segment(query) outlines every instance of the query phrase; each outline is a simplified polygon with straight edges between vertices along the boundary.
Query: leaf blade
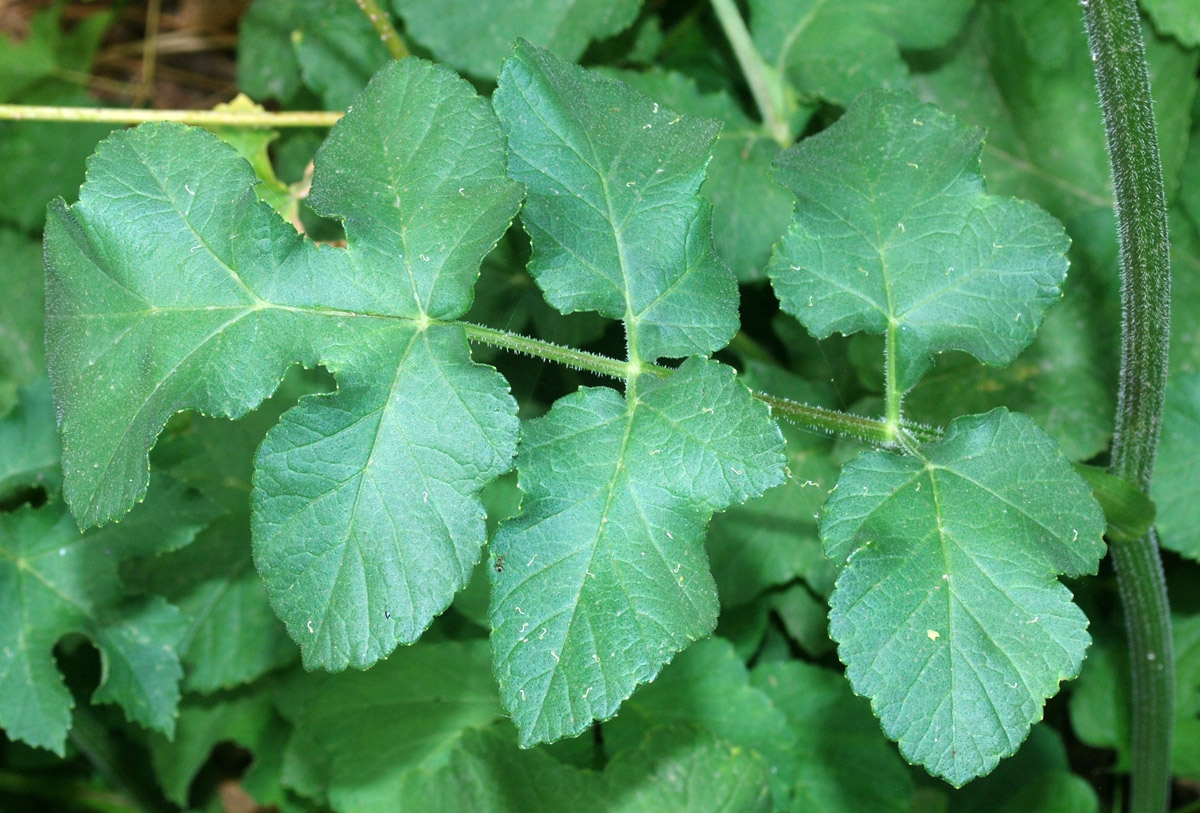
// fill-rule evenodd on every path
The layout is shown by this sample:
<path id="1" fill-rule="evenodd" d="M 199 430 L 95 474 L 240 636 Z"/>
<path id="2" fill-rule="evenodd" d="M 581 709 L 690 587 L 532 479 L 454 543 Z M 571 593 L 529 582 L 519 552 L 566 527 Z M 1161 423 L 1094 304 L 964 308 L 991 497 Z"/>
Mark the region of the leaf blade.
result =
<path id="1" fill-rule="evenodd" d="M 922 449 L 923 459 L 871 452 L 848 464 L 825 508 L 821 533 L 829 557 L 846 563 L 831 599 L 831 629 L 855 691 L 868 696 L 889 737 L 897 740 L 904 755 L 957 786 L 992 769 L 1002 756 L 1013 753 L 1061 681 L 1077 675 L 1088 640 L 1086 619 L 1056 577 L 1094 572 L 1104 551 L 1104 519 L 1088 488 L 1047 436 L 1026 417 L 1000 409 L 954 421 L 943 440 Z"/>
<path id="2" fill-rule="evenodd" d="M 492 634 L 495 668 L 505 705 L 512 713 L 524 745 L 576 734 L 592 721 L 611 716 L 637 684 L 653 678 L 673 654 L 712 630 L 717 614 L 716 593 L 702 545 L 703 530 L 711 514 L 782 481 L 782 439 L 767 412 L 723 365 L 692 357 L 669 379 L 653 387 L 647 381 L 632 405 L 610 389 L 589 389 L 559 400 L 547 417 L 526 424 L 518 466 L 525 498 L 522 514 L 502 525 L 491 546 L 504 565 L 493 569 Z M 692 397 L 698 390 L 705 394 L 701 405 Z"/>
<path id="3" fill-rule="evenodd" d="M 648 360 L 711 352 L 727 344 L 737 326 L 735 281 L 711 245 L 711 208 L 698 194 L 717 127 L 714 122 L 678 115 L 617 82 L 565 63 L 546 51 L 521 42 L 514 57 L 506 61 L 493 102 L 507 134 L 510 152 L 509 173 L 529 189 L 522 220 L 534 244 L 529 268 L 551 304 L 564 313 L 587 309 L 625 321 L 630 352 Z"/>
<path id="4" fill-rule="evenodd" d="M 1030 343 L 1046 309 L 1058 300 L 1066 272 L 1068 239 L 1058 222 L 1030 203 L 987 195 L 978 172 L 981 134 L 903 93 L 871 91 L 863 94 L 837 124 L 789 149 L 776 160 L 778 179 L 799 196 L 793 226 L 778 247 L 767 272 L 785 310 L 800 320 L 817 337 L 860 331 L 896 333 L 900 389 L 908 390 L 929 367 L 931 353 L 960 348 L 988 364 L 1005 365 Z"/>

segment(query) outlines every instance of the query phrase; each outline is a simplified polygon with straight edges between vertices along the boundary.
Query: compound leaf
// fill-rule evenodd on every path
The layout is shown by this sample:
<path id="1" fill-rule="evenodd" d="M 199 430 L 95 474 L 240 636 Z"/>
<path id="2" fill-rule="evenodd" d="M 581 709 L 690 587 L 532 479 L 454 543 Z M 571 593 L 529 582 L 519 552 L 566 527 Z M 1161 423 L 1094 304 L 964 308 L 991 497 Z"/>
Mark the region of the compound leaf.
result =
<path id="1" fill-rule="evenodd" d="M 532 240 L 533 254 L 529 267 L 551 304 L 564 313 L 588 309 L 625 322 L 631 357 L 650 359 L 713 352 L 726 344 L 738 326 L 735 278 L 712 247 L 711 207 L 698 194 L 718 126 L 716 122 L 679 115 L 610 78 L 588 72 L 522 40 L 514 57 L 506 61 L 493 102 L 509 140 L 511 176 L 527 185 L 528 195 L 521 219 Z"/>
<path id="2" fill-rule="evenodd" d="M 70 721 L 71 697 L 58 675 L 52 649 L 63 635 L 77 631 L 90 639 L 101 653 L 103 678 L 92 700 L 118 703 L 130 719 L 169 735 L 173 730 L 182 672 L 176 647 L 185 623 L 179 611 L 158 597 L 128 597 L 117 578 L 117 566 L 123 558 L 171 549 L 187 543 L 216 514 L 211 503 L 164 479 L 149 504 L 141 507 L 121 524 L 80 534 L 62 503 L 37 509 L 26 507 L 11 513 L 0 513 L 0 616 L 7 620 L 0 630 L 0 724 L 10 737 L 63 754 Z"/>
<path id="3" fill-rule="evenodd" d="M 643 0 L 613 0 L 601 3 L 578 2 L 574 0 L 443 0 L 437 4 L 420 0 L 392 0 L 396 11 L 405 21 L 407 31 L 441 60 L 459 70 L 493 81 L 499 73 L 502 60 L 511 54 L 513 40 L 523 37 L 565 59 L 573 61 L 581 56 L 590 41 L 615 35 L 626 29 L 635 19 Z"/>
<path id="4" fill-rule="evenodd" d="M 1068 238 L 1059 223 L 1031 203 L 987 195 L 978 171 L 982 133 L 902 92 L 869 91 L 833 126 L 787 150 L 777 160 L 778 178 L 798 196 L 795 223 L 777 248 L 768 271 L 783 307 L 820 339 L 836 331 L 886 333 L 895 344 L 900 389 L 908 390 L 929 366 L 931 353 L 958 348 L 993 366 L 1009 363 L 1031 341 L 1046 309 L 1058 300 L 1067 267 Z"/>
<path id="5" fill-rule="evenodd" d="M 703 534 L 711 513 L 758 494 L 783 480 L 782 438 L 766 410 L 724 365 L 693 357 L 665 381 L 643 375 L 631 400 L 607 388 L 585 389 L 559 400 L 547 416 L 526 423 L 518 463 L 521 487 L 526 495 L 522 514 L 502 525 L 493 540 L 492 644 L 501 697 L 527 745 L 579 733 L 594 719 L 609 718 L 638 684 L 652 679 L 674 654 L 714 629 L 718 610 L 717 595 L 704 552 Z"/>
<path id="6" fill-rule="evenodd" d="M 289 363 L 324 364 L 339 377 L 337 394 L 304 398 L 267 437 L 259 451 L 254 496 L 255 558 L 271 600 L 311 668 L 364 667 L 417 636 L 468 579 L 485 536 L 478 490 L 509 467 L 516 436 L 515 405 L 501 376 L 471 362 L 461 327 L 435 323 L 465 313 L 480 260 L 502 234 L 519 206 L 520 188 L 505 175 L 502 131 L 484 101 L 449 70 L 412 58 L 386 67 L 332 133 L 317 159 L 313 201 L 324 213 L 345 218 L 350 248 L 343 251 L 306 242 L 254 196 L 250 165 L 206 132 L 169 125 L 148 126 L 110 138 L 93 159 L 78 205 L 53 205 L 47 232 L 49 336 L 64 447 L 65 495 L 82 526 L 118 518 L 146 489 L 146 453 L 170 413 L 187 408 L 238 418 L 273 392 Z"/>
<path id="7" fill-rule="evenodd" d="M 1024 416 L 999 408 L 987 414 L 956 419 L 942 440 L 921 448 L 920 457 L 870 452 L 847 464 L 825 507 L 821 532 L 827 555 L 846 564 L 831 598 L 831 630 L 854 690 L 869 697 L 887 732 L 908 759 L 957 786 L 992 769 L 1002 757 L 1014 752 L 1042 712 L 1042 702 L 1079 671 L 1089 639 L 1086 619 L 1056 576 L 1093 573 L 1104 551 L 1104 518 L 1089 489 L 1048 436 Z"/>

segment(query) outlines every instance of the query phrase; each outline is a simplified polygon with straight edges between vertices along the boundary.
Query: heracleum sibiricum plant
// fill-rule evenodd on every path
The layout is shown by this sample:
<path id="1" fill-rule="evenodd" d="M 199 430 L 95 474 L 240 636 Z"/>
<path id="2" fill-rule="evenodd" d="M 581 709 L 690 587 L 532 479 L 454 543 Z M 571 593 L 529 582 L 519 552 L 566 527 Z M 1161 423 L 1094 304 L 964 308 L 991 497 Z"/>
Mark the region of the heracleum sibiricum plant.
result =
<path id="1" fill-rule="evenodd" d="M 250 782 L 280 804 L 324 803 L 338 810 L 465 809 L 488 798 L 507 811 L 569 804 L 600 809 L 910 809 L 914 779 L 894 753 L 957 788 L 989 773 L 1020 748 L 1063 683 L 1078 676 L 1092 641 L 1088 618 L 1063 579 L 1091 576 L 1114 544 L 1134 654 L 1163 659 L 1135 683 L 1135 809 L 1162 809 L 1170 770 L 1170 633 L 1148 492 L 1164 386 L 1166 321 L 1143 323 L 1163 301 L 1164 258 L 1138 259 L 1138 225 L 1167 211 L 1138 180 L 1158 166 L 1157 146 L 1128 167 L 1120 144 L 1133 119 L 1113 97 L 1141 99 L 1149 86 L 1106 87 L 1146 69 L 1133 10 L 1119 0 L 1086 6 L 1112 148 L 1126 278 L 1121 400 L 1112 474 L 1079 463 L 1100 453 L 1107 438 L 1019 393 L 1022 363 L 1053 369 L 1075 306 L 1062 299 L 1072 241 L 1060 220 L 1032 201 L 988 192 L 981 170 L 985 133 L 935 104 L 944 73 L 907 77 L 899 52 L 949 47 L 970 4 L 934 22 L 912 7 L 903 23 L 848 3 L 825 20 L 813 4 L 752 0 L 750 32 L 730 0 L 712 4 L 763 121 L 677 74 L 579 67 L 587 41 L 624 30 L 640 6 L 616 4 L 557 38 L 516 14 L 482 4 L 479 41 L 455 44 L 462 3 L 395 5 L 425 55 L 386 59 L 362 91 L 335 44 L 378 33 L 396 57 L 406 52 L 385 11 L 370 2 L 341 29 L 312 27 L 329 4 L 310 0 L 312 19 L 294 21 L 295 67 L 247 59 L 247 79 L 283 99 L 306 83 L 333 107 L 351 102 L 316 152 L 307 207 L 344 228 L 344 244 L 319 243 L 296 230 L 295 196 L 275 178 L 265 145 L 165 120 L 113 133 L 97 146 L 76 202 L 52 201 L 44 221 L 46 358 L 61 444 L 61 504 L 42 387 L 20 389 L 0 436 L 30 438 L 13 482 L 38 474 L 52 504 L 1 512 L 0 614 L 20 620 L 0 633 L 0 725 L 11 739 L 64 754 L 73 712 L 51 651 L 64 633 L 83 632 L 104 663 L 95 696 L 154 733 L 147 745 L 170 800 L 181 804 L 212 743 L 234 738 L 277 774 Z M 481 323 L 490 264 L 533 278 L 522 299 L 538 324 L 574 325 L 543 337 Z M 856 403 L 772 359 L 837 346 L 870 396 Z M 818 515 L 820 553 L 798 538 L 751 562 L 756 506 L 784 506 L 776 516 Z M 511 352 L 588 374 L 546 404 L 501 372 Z M 1192 457 L 1164 449 L 1161 529 L 1186 526 Z M 805 330 L 778 329 L 779 348 L 760 347 L 738 294 L 741 280 Z M 822 58 L 848 22 L 886 57 L 857 78 Z M 739 600 L 715 579 L 709 556 L 722 567 L 781 571 Z M 201 594 L 184 585 L 216 562 L 246 576 Z M 231 625 L 253 642 L 253 657 L 222 661 L 221 631 Z M 1195 424 L 1194 398 L 1168 402 L 1168 438 Z M 280 23 L 262 0 L 247 16 L 243 37 Z M 969 407 L 995 389 L 1034 409 Z M 606 765 L 565 743 L 591 729 Z M 1036 734 L 1029 748 L 1052 765 L 1062 747 Z M 1134 63 L 1111 69 L 1105 49 L 1115 36 Z M 486 638 L 438 621 L 453 604 L 460 623 L 486 626 Z M 822 127 L 813 118 L 821 100 L 846 108 Z M 172 740 L 203 743 L 182 769 Z M 616 354 L 581 348 L 607 330 Z M 975 388 L 957 401 L 945 370 Z M 1147 107 L 1134 142 L 1155 138 Z M 1124 201 L 1130 182 L 1149 203 L 1141 210 Z M 874 779 L 852 790 L 858 759 Z M 1043 809 L 1018 793 L 1006 809 Z M 1015 363 L 1010 380 L 978 376 Z M 1053 338 L 1028 351 L 1044 321 Z M 767 632 L 769 611 L 791 638 Z"/>
<path id="2" fill-rule="evenodd" d="M 148 450 L 170 414 L 186 408 L 237 418 L 269 396 L 291 363 L 326 366 L 338 380 L 337 393 L 305 397 L 269 431 L 256 457 L 252 516 L 256 566 L 308 669 L 366 668 L 419 636 L 467 582 L 486 539 L 480 490 L 511 466 L 518 446 L 517 408 L 502 377 L 471 360 L 467 340 L 489 335 L 462 322 L 480 263 L 518 212 L 534 246 L 529 268 L 552 305 L 565 312 L 592 310 L 625 323 L 622 387 L 584 387 L 520 430 L 521 513 L 501 525 L 492 546 L 491 642 L 501 699 L 527 745 L 573 735 L 617 712 L 622 701 L 687 645 L 713 632 L 719 607 L 701 543 L 711 514 L 782 483 L 785 473 L 784 443 L 767 407 L 710 355 L 731 339 L 738 325 L 736 281 L 712 248 L 709 205 L 697 195 L 717 125 L 681 114 L 531 46 L 521 44 L 502 72 L 491 106 L 448 70 L 411 57 L 384 68 L 335 127 L 318 155 L 310 203 L 347 226 L 345 251 L 307 242 L 254 195 L 250 165 L 210 134 L 165 123 L 110 137 L 92 160 L 78 205 L 54 205 L 47 222 L 48 359 L 61 416 L 65 498 L 84 527 L 116 520 L 146 494 Z M 900 403 L 938 350 L 965 349 L 990 364 L 1008 363 L 1028 344 L 1065 276 L 1067 239 L 1058 223 L 1030 204 L 987 196 L 977 170 L 981 134 L 902 93 L 864 95 L 837 125 L 782 154 L 777 175 L 798 194 L 796 218 L 768 268 L 783 306 L 818 336 L 866 330 L 886 334 L 887 417 L 881 426 L 899 449 L 866 454 L 846 466 L 821 519 L 826 555 L 845 566 L 832 597 L 831 626 L 855 688 L 868 696 L 905 755 L 957 784 L 986 772 L 1019 744 L 1060 682 L 1077 674 L 1087 644 L 1086 621 L 1056 577 L 1094 572 L 1102 553 L 1103 514 L 1054 442 L 1025 417 L 1002 410 L 956 420 L 942 439 L 921 446 L 902 429 Z M 683 358 L 674 370 L 650 365 Z"/>

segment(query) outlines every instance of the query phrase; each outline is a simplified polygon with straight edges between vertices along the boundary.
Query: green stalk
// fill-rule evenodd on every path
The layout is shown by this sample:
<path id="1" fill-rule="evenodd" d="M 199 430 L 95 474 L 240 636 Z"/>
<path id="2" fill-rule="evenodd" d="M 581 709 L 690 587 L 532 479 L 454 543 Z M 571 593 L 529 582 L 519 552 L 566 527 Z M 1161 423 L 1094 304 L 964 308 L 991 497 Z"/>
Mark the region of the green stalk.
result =
<path id="1" fill-rule="evenodd" d="M 1166 200 L 1139 14 L 1135 0 L 1082 0 L 1104 119 L 1113 175 L 1122 271 L 1122 352 L 1119 393 L 1110 471 L 1148 493 L 1158 444 L 1167 371 L 1170 304 L 1170 274 Z M 1134 813 L 1159 813 L 1167 809 L 1170 793 L 1174 690 L 1174 668 L 1169 607 L 1156 536 L 1152 531 L 1134 540 L 1109 544 L 1126 619 L 1132 673 L 1131 772 L 1130 809 Z"/>
<path id="2" fill-rule="evenodd" d="M 733 0 L 711 0 L 712 7 L 737 59 L 767 129 L 775 140 L 785 148 L 791 145 L 794 139 L 789 126 L 787 106 L 783 97 L 782 85 L 776 72 L 768 66 L 754 44 Z"/>
<path id="3" fill-rule="evenodd" d="M 462 325 L 469 341 L 555 362 L 571 368 L 588 371 L 603 376 L 626 380 L 642 373 L 651 373 L 664 377 L 670 373 L 669 369 L 653 365 L 626 362 L 560 345 L 480 325 L 467 323 L 447 323 Z"/>
<path id="4" fill-rule="evenodd" d="M 376 0 L 354 0 L 356 4 L 368 19 L 394 59 L 402 59 L 410 54 L 404 42 L 393 25 L 386 11 L 382 9 Z"/>
<path id="5" fill-rule="evenodd" d="M 639 375 L 648 374 L 664 377 L 671 375 L 671 368 L 649 363 L 624 361 L 476 324 L 455 322 L 439 322 L 439 324 L 457 324 L 463 328 L 469 341 L 555 362 L 565 366 L 628 382 Z M 892 446 L 901 438 L 911 438 L 917 442 L 935 441 L 942 436 L 937 428 L 902 420 L 895 426 L 880 420 L 804 404 L 764 393 L 754 393 L 755 397 L 767 404 L 775 415 L 803 426 L 858 438 L 881 445 Z"/>
<path id="6" fill-rule="evenodd" d="M 344 113 L 335 111 L 293 111 L 279 112 L 261 111 L 163 110 L 120 108 L 68 107 L 12 104 L 0 104 L 0 120 L 78 122 L 125 124 L 139 124 L 149 122 L 170 121 L 192 125 L 224 125 L 254 127 L 331 127 Z"/>

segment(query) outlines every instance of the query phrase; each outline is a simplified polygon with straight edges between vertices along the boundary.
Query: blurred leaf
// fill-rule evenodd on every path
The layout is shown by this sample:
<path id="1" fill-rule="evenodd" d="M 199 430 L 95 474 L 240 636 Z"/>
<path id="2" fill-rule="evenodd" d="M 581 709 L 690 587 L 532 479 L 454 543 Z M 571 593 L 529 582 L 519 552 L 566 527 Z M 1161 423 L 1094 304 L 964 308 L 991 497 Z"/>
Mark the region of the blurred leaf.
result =
<path id="1" fill-rule="evenodd" d="M 795 786 L 790 809 L 796 811 L 817 810 L 827 813 L 856 813 L 862 810 L 908 812 L 913 785 L 903 760 L 881 732 L 866 700 L 855 697 L 842 674 L 797 661 L 762 665 L 751 671 L 751 682 L 784 713 L 795 738 L 793 750 Z"/>
<path id="2" fill-rule="evenodd" d="M 750 0 L 751 26 L 755 44 L 774 70 L 789 81 L 800 94 L 815 95 L 845 107 L 861 92 L 871 88 L 901 86 L 908 73 L 899 49 L 929 49 L 946 44 L 958 32 L 975 0 L 782 0 Z"/>
<path id="3" fill-rule="evenodd" d="M 120 704 L 129 719 L 170 735 L 174 729 L 181 671 L 176 647 L 185 624 L 179 611 L 157 596 L 128 597 L 117 578 L 117 567 L 122 559 L 183 546 L 214 516 L 213 504 L 160 476 L 151 501 L 135 510 L 123 523 L 80 533 L 63 503 L 0 514 L 0 617 L 8 620 L 0 629 L 0 722 L 9 736 L 63 755 L 73 702 L 58 673 L 53 656 L 54 645 L 66 634 L 79 631 L 93 642 L 102 656 L 102 679 L 91 700 Z"/>
<path id="4" fill-rule="evenodd" d="M 442 0 L 433 4 L 422 0 L 393 0 L 395 10 L 405 21 L 406 31 L 440 60 L 459 70 L 485 79 L 494 80 L 499 76 L 502 61 L 512 54 L 513 43 L 519 37 L 546 48 L 557 56 L 572 61 L 579 59 L 590 41 L 615 35 L 626 29 L 637 16 L 643 0 L 608 0 L 604 2 L 577 2 L 573 0 Z"/>
<path id="5" fill-rule="evenodd" d="M 258 691 L 219 695 L 209 698 L 186 697 L 180 706 L 173 740 L 157 734 L 151 736 L 149 744 L 153 766 L 168 799 L 184 808 L 188 807 L 188 789 L 200 770 L 208 760 L 214 747 L 221 743 L 233 742 L 247 748 L 254 747 L 272 723 L 273 713 L 270 694 Z"/>
<path id="6" fill-rule="evenodd" d="M 391 57 L 371 24 L 355 3 L 342 0 L 255 0 L 242 18 L 238 43 L 238 86 L 257 101 L 273 98 L 288 106 L 301 100 L 300 93 L 305 86 L 320 97 L 326 109 L 339 110 L 347 108 L 372 77 Z"/>
<path id="7" fill-rule="evenodd" d="M 17 391 L 18 396 L 16 406 L 7 414 L 0 417 L 0 466 L 0 501 L 7 499 L 22 487 L 41 487 L 51 499 L 57 497 L 61 482 L 61 473 L 59 469 L 60 446 L 54 419 L 55 414 L 48 380 L 43 378 Z"/>
<path id="8" fill-rule="evenodd" d="M 381 801 L 395 798 L 408 772 L 418 768 L 432 770 L 448 762 L 459 739 L 467 729 L 488 727 L 503 715 L 489 667 L 490 655 L 487 641 L 423 643 L 399 651 L 367 672 L 349 671 L 337 674 L 296 672 L 284 680 L 276 696 L 281 712 L 296 728 L 288 748 L 285 782 L 302 771 L 313 787 L 296 787 L 301 792 L 319 791 L 341 813 L 379 810 Z"/>
<path id="9" fill-rule="evenodd" d="M 1168 380 L 1165 407 L 1151 493 L 1158 510 L 1156 524 L 1162 547 L 1200 561 L 1200 372 L 1176 374 Z"/>
<path id="10" fill-rule="evenodd" d="M 727 640 L 714 638 L 696 644 L 678 656 L 653 683 L 642 687 L 622 707 L 620 716 L 604 726 L 604 746 L 611 755 L 634 747 L 655 727 L 683 723 L 704 729 L 739 747 L 749 749 L 765 759 L 771 771 L 770 785 L 777 804 L 787 799 L 797 769 L 792 756 L 796 733 L 790 729 L 785 716 L 760 689 L 751 685 L 748 671 Z"/>
<path id="11" fill-rule="evenodd" d="M 1200 10 L 1192 0 L 1141 0 L 1141 5 L 1159 32 L 1177 39 L 1182 45 L 1192 47 L 1200 46 Z"/>

